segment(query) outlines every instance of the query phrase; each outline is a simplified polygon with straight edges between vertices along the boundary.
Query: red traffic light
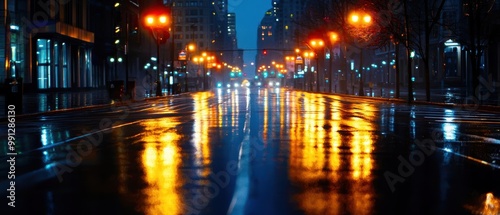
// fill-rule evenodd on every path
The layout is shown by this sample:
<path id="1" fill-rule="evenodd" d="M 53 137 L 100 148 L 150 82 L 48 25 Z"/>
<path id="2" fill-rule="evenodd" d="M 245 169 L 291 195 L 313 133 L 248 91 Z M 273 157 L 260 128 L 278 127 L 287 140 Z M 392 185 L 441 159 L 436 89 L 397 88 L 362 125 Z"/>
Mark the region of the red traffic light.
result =
<path id="1" fill-rule="evenodd" d="M 267 55 L 267 50 L 265 48 L 263 51 L 263 55 Z"/>

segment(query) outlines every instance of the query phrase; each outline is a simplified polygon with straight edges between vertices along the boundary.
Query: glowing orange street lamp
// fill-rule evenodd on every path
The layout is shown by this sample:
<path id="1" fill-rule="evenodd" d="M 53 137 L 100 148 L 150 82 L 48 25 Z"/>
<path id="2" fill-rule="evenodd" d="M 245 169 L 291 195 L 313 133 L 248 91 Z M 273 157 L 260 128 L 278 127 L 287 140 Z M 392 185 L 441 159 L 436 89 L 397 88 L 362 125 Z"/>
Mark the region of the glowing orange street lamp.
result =
<path id="1" fill-rule="evenodd" d="M 188 47 L 188 51 L 190 52 L 194 52 L 196 48 L 195 44 L 189 44 Z"/>
<path id="2" fill-rule="evenodd" d="M 159 48 L 161 44 L 165 44 L 170 35 L 168 31 L 169 27 L 171 24 L 170 20 L 171 14 L 171 9 L 167 7 L 162 4 L 155 4 L 150 7 L 143 12 L 144 16 L 143 18 L 144 26 L 150 30 L 153 37 L 156 42 L 157 48 L 157 77 L 156 96 L 161 96 L 162 94 L 161 78 L 160 73 L 161 68 L 160 55 Z"/>
<path id="3" fill-rule="evenodd" d="M 337 33 L 335 32 L 328 32 L 328 37 L 330 41 L 332 44 L 338 41 L 339 39 L 339 37 Z"/>
<path id="4" fill-rule="evenodd" d="M 349 19 L 351 24 L 362 24 L 367 25 L 371 24 L 372 19 L 371 15 L 367 13 L 363 13 L 361 14 L 358 12 L 353 12 L 350 16 L 350 18 Z"/>

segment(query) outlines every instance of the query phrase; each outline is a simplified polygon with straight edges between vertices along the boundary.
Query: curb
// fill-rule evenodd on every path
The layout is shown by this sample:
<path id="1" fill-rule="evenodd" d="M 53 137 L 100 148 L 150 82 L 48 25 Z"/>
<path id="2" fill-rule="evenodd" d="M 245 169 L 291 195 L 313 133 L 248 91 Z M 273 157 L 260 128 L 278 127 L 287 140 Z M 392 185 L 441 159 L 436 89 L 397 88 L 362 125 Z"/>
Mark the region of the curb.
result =
<path id="1" fill-rule="evenodd" d="M 445 103 L 436 102 L 418 101 L 414 101 L 409 104 L 407 100 L 403 99 L 393 98 L 373 97 L 367 96 L 361 96 L 345 94 L 336 93 L 318 92 L 312 92 L 300 90 L 295 90 L 299 92 L 312 93 L 316 93 L 326 95 L 335 95 L 344 97 L 359 98 L 390 102 L 393 103 L 405 103 L 409 105 L 425 105 L 438 106 L 450 108 L 454 109 L 458 109 L 466 111 L 475 112 L 475 111 L 491 113 L 500 114 L 500 106 L 484 105 L 475 105 L 473 104 L 469 105 L 465 104 Z"/>
<path id="2" fill-rule="evenodd" d="M 173 95 L 167 95 L 163 96 L 155 97 L 144 98 L 139 100 L 132 99 L 130 100 L 120 101 L 113 104 L 109 103 L 110 104 L 105 104 L 91 105 L 79 107 L 75 107 L 53 110 L 43 112 L 16 114 L 16 118 L 23 118 L 40 116 L 45 115 L 51 115 L 64 112 L 79 111 L 87 110 L 92 109 L 105 108 L 115 106 L 117 107 L 126 105 L 131 103 L 135 103 L 143 101 L 145 102 L 150 101 L 154 101 L 164 99 L 171 97 L 175 97 L 183 95 L 187 95 L 194 92 L 186 92 L 182 93 Z M 7 120 L 7 116 L 0 116 L 0 121 Z"/>

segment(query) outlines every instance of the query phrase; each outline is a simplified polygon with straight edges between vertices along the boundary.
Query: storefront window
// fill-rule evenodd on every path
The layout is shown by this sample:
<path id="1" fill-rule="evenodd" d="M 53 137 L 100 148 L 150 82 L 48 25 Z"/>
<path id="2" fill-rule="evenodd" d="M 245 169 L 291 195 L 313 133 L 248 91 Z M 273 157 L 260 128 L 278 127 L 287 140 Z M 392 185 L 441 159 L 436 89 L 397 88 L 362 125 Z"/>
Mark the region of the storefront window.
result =
<path id="1" fill-rule="evenodd" d="M 51 79 L 50 72 L 51 74 L 50 65 L 51 60 L 50 51 L 50 42 L 52 41 L 45 39 L 38 39 L 37 42 L 37 56 L 38 78 L 38 85 L 39 89 L 47 89 L 51 87 L 50 84 L 50 77 Z"/>
<path id="2" fill-rule="evenodd" d="M 38 83 L 39 89 L 58 88 L 67 88 L 70 86 L 69 82 L 68 59 L 67 48 L 66 43 L 62 42 L 52 41 L 48 39 L 37 39 L 37 56 L 38 78 Z M 53 54 L 51 54 L 51 46 L 53 46 Z"/>
<path id="3" fill-rule="evenodd" d="M 62 70 L 62 86 L 59 86 L 63 88 L 68 88 L 70 87 L 70 83 L 68 65 L 68 46 L 63 41 L 62 46 L 62 65 L 63 72 Z"/>
<path id="4" fill-rule="evenodd" d="M 445 59 L 445 71 L 446 77 L 457 77 L 459 76 L 458 69 L 458 54 L 457 47 L 446 47 L 444 51 Z"/>

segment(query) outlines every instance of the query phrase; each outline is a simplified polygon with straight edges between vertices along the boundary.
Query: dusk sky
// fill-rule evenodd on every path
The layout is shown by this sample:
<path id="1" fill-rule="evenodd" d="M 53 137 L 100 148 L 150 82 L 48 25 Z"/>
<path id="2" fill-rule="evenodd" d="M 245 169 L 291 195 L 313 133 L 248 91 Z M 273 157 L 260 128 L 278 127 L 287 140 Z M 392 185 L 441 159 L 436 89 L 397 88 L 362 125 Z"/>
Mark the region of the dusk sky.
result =
<path id="1" fill-rule="evenodd" d="M 229 11 L 234 13 L 235 11 L 236 15 L 238 46 L 241 49 L 257 49 L 257 28 L 266 11 L 272 7 L 271 0 L 228 0 Z M 246 72 L 252 72 L 249 74 L 253 74 L 254 68 L 249 64 L 255 61 L 256 51 L 244 51 L 244 60 L 247 67 L 243 70 Z"/>

